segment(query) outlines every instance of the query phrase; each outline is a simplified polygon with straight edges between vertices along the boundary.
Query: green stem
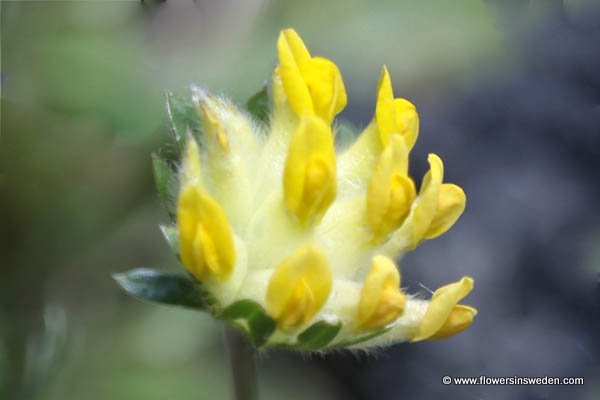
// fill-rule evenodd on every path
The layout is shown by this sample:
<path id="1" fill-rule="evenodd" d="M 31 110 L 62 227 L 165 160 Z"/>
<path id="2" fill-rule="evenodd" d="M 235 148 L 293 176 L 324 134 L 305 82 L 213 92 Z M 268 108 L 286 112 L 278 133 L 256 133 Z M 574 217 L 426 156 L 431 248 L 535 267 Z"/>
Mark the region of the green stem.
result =
<path id="1" fill-rule="evenodd" d="M 226 326 L 224 334 L 225 342 L 231 367 L 235 396 L 235 400 L 258 400 L 255 362 L 255 351 L 252 345 L 242 334 L 232 327 Z"/>

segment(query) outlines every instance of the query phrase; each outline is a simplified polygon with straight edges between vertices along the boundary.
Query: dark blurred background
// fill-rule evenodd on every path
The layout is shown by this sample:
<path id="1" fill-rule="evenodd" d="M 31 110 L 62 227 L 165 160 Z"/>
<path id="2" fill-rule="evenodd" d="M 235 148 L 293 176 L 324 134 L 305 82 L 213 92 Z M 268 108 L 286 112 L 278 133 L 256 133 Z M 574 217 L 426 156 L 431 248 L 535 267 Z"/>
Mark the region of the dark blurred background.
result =
<path id="1" fill-rule="evenodd" d="M 451 232 L 422 246 L 402 260 L 403 280 L 412 292 L 439 286 L 469 273 L 477 283 L 467 302 L 480 310 L 470 330 L 445 341 L 397 345 L 370 357 L 342 352 L 324 357 L 305 357 L 282 352 L 266 352 L 259 361 L 260 392 L 264 399 L 599 399 L 600 393 L 600 5 L 597 0 L 493 0 L 361 1 L 172 0 L 164 2 L 2 2 L 0 208 L 0 399 L 226 399 L 231 391 L 219 324 L 206 315 L 136 302 L 119 291 L 109 274 L 139 266 L 178 268 L 156 226 L 167 219 L 153 187 L 149 154 L 168 141 L 163 104 L 163 89 L 181 91 L 194 81 L 242 102 L 268 78 L 276 62 L 275 42 L 280 29 L 291 26 L 300 33 L 313 53 L 333 59 L 343 72 L 350 102 L 342 117 L 360 127 L 368 124 L 374 110 L 376 85 L 383 62 L 390 68 L 396 94 L 411 99 L 420 109 L 422 128 L 410 165 L 414 176 L 422 176 L 427 152 L 437 152 L 445 161 L 448 180 L 462 185 L 468 196 L 467 210 Z M 443 386 L 441 376 L 482 376 L 584 376 L 584 386 Z"/>

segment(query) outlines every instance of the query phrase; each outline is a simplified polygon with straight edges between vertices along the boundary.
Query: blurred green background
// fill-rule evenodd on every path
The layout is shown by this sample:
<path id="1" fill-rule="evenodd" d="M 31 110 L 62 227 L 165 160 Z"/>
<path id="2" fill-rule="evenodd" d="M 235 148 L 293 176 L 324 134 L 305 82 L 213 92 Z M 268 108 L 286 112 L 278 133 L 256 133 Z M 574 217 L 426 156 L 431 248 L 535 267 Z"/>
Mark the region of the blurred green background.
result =
<path id="1" fill-rule="evenodd" d="M 448 92 L 469 90 L 520 69 L 520 61 L 513 51 L 514 39 L 554 15 L 553 2 L 530 1 L 527 14 L 514 14 L 501 2 L 472 0 L 382 1 L 267 1 L 263 0 L 191 1 L 180 0 L 163 2 L 2 1 L 1 6 L 2 75 L 0 209 L 1 250 L 0 302 L 0 399 L 221 399 L 230 396 L 229 378 L 219 324 L 206 315 L 140 303 L 122 294 L 110 278 L 111 273 L 142 266 L 177 270 L 177 263 L 163 242 L 157 224 L 168 219 L 153 188 L 150 154 L 170 140 L 165 126 L 164 89 L 182 91 L 193 81 L 242 103 L 269 77 L 276 62 L 275 42 L 280 28 L 293 27 L 300 33 L 313 53 L 333 59 L 343 72 L 350 104 L 341 116 L 362 127 L 370 121 L 381 64 L 389 67 L 397 94 L 427 103 Z M 271 352 L 259 360 L 260 390 L 265 399 L 326 399 L 339 397 L 339 387 L 314 364 Z M 582 13 L 589 1 L 575 0 L 563 2 L 568 15 Z"/>

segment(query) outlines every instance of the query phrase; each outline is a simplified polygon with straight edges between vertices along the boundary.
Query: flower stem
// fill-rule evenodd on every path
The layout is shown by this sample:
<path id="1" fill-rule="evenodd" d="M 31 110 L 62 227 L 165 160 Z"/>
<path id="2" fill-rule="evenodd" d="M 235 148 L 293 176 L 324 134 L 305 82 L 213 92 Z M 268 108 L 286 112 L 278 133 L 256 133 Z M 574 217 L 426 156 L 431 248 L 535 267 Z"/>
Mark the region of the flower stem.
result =
<path id="1" fill-rule="evenodd" d="M 231 367 L 235 396 L 235 400 L 258 400 L 255 364 L 255 351 L 251 343 L 242 334 L 232 327 L 226 326 L 225 328 L 224 337 Z"/>

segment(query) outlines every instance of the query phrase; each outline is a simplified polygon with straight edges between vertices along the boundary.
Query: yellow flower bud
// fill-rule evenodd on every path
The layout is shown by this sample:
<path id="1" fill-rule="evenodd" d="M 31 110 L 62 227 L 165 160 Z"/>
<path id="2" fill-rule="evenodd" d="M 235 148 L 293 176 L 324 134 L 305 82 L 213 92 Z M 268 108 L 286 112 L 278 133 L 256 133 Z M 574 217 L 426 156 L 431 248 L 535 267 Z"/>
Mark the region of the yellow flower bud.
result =
<path id="1" fill-rule="evenodd" d="M 335 198 L 336 192 L 336 173 L 334 143 L 330 128 L 319 117 L 304 117 L 291 139 L 286 160 L 283 179 L 285 204 L 288 210 L 297 217 L 303 227 L 319 221 Z"/>
<path id="2" fill-rule="evenodd" d="M 457 303 L 461 300 L 472 290 L 474 283 L 473 279 L 464 276 L 460 281 L 441 287 L 434 292 L 426 312 L 419 325 L 417 333 L 412 340 L 414 342 L 424 340 L 438 335 L 437 338 L 441 338 L 449 336 L 459 332 L 465 329 L 471 324 L 472 320 L 476 313 L 476 310 L 470 307 L 463 306 L 457 307 Z"/>
<path id="3" fill-rule="evenodd" d="M 394 230 L 400 226 L 408 214 L 416 194 L 414 182 L 407 174 L 408 170 L 408 150 L 402 138 L 397 136 L 393 136 L 381 155 L 368 187 L 367 198 L 367 217 L 369 225 L 374 235 L 374 242 L 379 242 L 384 239 Z"/>
<path id="4" fill-rule="evenodd" d="M 419 128 L 419 118 L 414 105 L 406 99 L 399 98 L 395 100 L 390 77 L 385 65 L 382 70 L 382 74 L 379 82 L 376 109 L 376 119 L 382 144 L 386 146 L 391 135 L 397 134 L 405 139 L 409 152 L 415 144 L 418 134 Z"/>
<path id="5" fill-rule="evenodd" d="M 183 265 L 195 276 L 202 281 L 211 276 L 215 276 L 221 281 L 226 281 L 232 273 L 235 263 L 235 253 L 232 232 L 224 212 L 219 204 L 203 190 L 201 182 L 200 160 L 198 147 L 194 139 L 190 137 L 188 141 L 184 163 L 182 188 L 179 197 L 177 212 L 177 222 L 179 231 L 180 255 Z"/>
<path id="6" fill-rule="evenodd" d="M 269 282 L 266 295 L 266 303 L 268 312 L 278 323 L 280 329 L 286 330 L 302 326 L 311 320 L 321 308 L 329 296 L 331 290 L 333 277 L 330 266 L 324 253 L 315 246 L 308 245 L 298 249 L 290 256 L 283 260 L 281 264 L 276 268 Z"/>
<path id="7" fill-rule="evenodd" d="M 356 329 L 360 331 L 371 330 L 380 328 L 390 323 L 400 316 L 404 310 L 406 300 L 405 296 L 400 290 L 400 276 L 398 270 L 392 260 L 383 256 L 377 256 L 373 258 L 371 269 L 362 288 L 356 318 Z"/>
<path id="8" fill-rule="evenodd" d="M 279 74 L 290 106 L 299 117 L 307 115 L 317 115 L 330 124 L 335 116 L 344 108 L 347 102 L 347 98 L 340 71 L 334 63 L 324 58 L 311 56 L 298 34 L 292 29 L 286 29 L 280 33 L 277 45 L 280 63 L 276 73 Z"/>

